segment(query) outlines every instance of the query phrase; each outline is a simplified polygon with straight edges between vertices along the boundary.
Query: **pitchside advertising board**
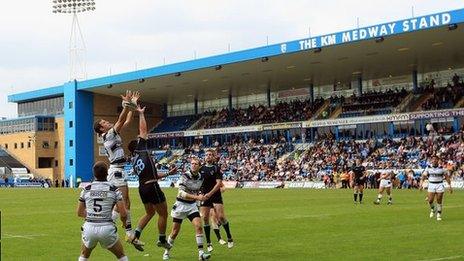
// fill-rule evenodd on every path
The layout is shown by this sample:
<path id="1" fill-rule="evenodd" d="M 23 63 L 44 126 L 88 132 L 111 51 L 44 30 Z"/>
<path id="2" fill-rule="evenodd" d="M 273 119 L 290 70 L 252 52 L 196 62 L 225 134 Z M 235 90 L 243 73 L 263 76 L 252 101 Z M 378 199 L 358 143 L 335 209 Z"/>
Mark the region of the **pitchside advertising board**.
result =
<path id="1" fill-rule="evenodd" d="M 162 138 L 187 137 L 191 136 L 196 137 L 201 137 L 207 135 L 209 135 L 255 132 L 270 130 L 289 129 L 312 128 L 334 126 L 344 126 L 348 125 L 356 127 L 357 124 L 377 123 L 386 122 L 398 123 L 401 122 L 410 122 L 416 120 L 427 120 L 436 121 L 436 119 L 459 117 L 464 117 L 464 108 L 459 108 L 455 109 L 449 109 L 430 111 L 392 114 L 366 116 L 358 117 L 342 118 L 323 120 L 279 123 L 258 125 L 223 128 L 185 131 L 180 132 L 160 133 L 150 134 L 149 138 Z"/>

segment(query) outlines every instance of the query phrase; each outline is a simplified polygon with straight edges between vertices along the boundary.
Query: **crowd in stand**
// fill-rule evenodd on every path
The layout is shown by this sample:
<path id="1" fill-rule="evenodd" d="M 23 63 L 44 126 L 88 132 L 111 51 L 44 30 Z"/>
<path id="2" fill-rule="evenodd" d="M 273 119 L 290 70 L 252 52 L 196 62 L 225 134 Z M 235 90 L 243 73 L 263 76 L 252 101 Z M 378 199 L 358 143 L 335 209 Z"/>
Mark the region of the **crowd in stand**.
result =
<path id="1" fill-rule="evenodd" d="M 324 102 L 323 98 L 319 98 L 312 102 L 308 99 L 304 100 L 305 101 L 297 100 L 286 102 L 280 102 L 273 106 L 269 107 L 262 105 L 252 105 L 245 109 L 241 108 L 229 110 L 230 109 L 223 109 L 213 114 L 210 120 L 208 120 L 202 128 L 216 128 L 240 126 L 284 122 L 300 121 L 309 120 L 317 110 Z"/>
<path id="2" fill-rule="evenodd" d="M 422 110 L 432 110 L 445 109 L 454 107 L 459 100 L 464 96 L 464 82 L 460 81 L 460 77 L 456 74 L 452 77 L 452 83 L 447 84 L 446 88 L 435 89 L 435 84 L 433 80 L 428 84 L 426 86 L 425 92 L 433 93 L 433 96 L 432 96 L 422 104 Z"/>
<path id="3" fill-rule="evenodd" d="M 230 144 L 215 144 L 218 155 L 218 162 L 226 180 L 243 181 L 323 181 L 328 186 L 338 186 L 349 187 L 349 173 L 355 158 L 362 158 L 369 174 L 366 183 L 366 187 L 376 187 L 378 184 L 377 180 L 381 172 L 393 170 L 396 177 L 394 184 L 398 187 L 406 188 L 417 187 L 421 172 L 427 165 L 431 155 L 439 155 L 443 166 L 453 173 L 455 179 L 464 179 L 464 133 L 463 131 L 446 136 L 434 133 L 428 136 L 420 137 L 411 136 L 400 139 L 392 139 L 357 141 L 353 140 L 345 141 L 336 141 L 330 137 L 326 137 L 304 149 L 294 150 L 293 146 L 282 137 L 271 144 L 263 144 L 263 141 L 236 141 Z M 201 156 L 203 152 L 201 145 L 197 145 L 186 150 L 183 156 L 179 158 L 177 163 L 181 168 L 186 170 L 189 156 Z"/>
<path id="4" fill-rule="evenodd" d="M 376 109 L 391 108 L 397 107 L 402 100 L 408 93 L 404 88 L 400 90 L 398 89 L 393 90 L 389 89 L 385 91 L 378 91 L 372 90 L 365 92 L 358 96 L 357 97 L 354 93 L 352 97 L 342 104 L 342 108 L 343 112 L 362 111 L 366 111 L 367 115 L 373 114 Z"/>

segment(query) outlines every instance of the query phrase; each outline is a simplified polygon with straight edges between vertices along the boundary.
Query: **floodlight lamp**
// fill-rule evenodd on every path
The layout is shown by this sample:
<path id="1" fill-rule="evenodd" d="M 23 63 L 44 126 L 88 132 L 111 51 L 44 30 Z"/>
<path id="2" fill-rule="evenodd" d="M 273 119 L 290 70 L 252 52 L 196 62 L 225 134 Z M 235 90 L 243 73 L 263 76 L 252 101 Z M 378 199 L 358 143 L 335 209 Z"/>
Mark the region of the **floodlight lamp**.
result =
<path id="1" fill-rule="evenodd" d="M 95 10 L 95 0 L 53 0 L 52 2 L 54 3 L 53 8 L 57 9 L 58 14 L 59 13 L 79 13 L 87 11 L 91 11 Z"/>
<path id="2" fill-rule="evenodd" d="M 458 25 L 456 23 L 452 23 L 454 24 L 450 24 L 448 27 L 448 30 L 451 30 L 449 31 L 454 30 L 458 28 Z"/>
<path id="3" fill-rule="evenodd" d="M 376 43 L 379 43 L 384 41 L 385 39 L 382 35 L 381 37 L 377 37 L 375 40 Z"/>

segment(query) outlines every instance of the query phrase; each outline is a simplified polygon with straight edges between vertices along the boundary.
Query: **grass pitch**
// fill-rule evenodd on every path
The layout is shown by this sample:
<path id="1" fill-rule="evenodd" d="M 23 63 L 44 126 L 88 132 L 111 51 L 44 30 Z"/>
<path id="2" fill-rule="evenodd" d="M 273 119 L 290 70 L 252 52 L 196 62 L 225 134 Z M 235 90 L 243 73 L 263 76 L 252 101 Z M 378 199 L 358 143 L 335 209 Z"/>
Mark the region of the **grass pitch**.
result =
<path id="1" fill-rule="evenodd" d="M 446 193 L 443 214 L 443 221 L 439 222 L 428 217 L 429 212 L 428 205 L 424 202 L 425 192 L 400 190 L 394 190 L 394 205 L 387 207 L 385 198 L 380 206 L 371 204 L 377 195 L 375 190 L 365 190 L 364 205 L 353 205 L 351 190 L 305 190 L 301 189 L 241 190 L 227 190 L 224 194 L 225 207 L 236 246 L 231 250 L 215 242 L 211 260 L 413 260 L 464 260 L 464 251 L 462 247 L 462 240 L 464 232 L 464 191 L 457 191 L 453 194 Z M 80 228 L 82 221 L 75 214 L 79 189 L 0 189 L 0 209 L 2 213 L 1 242 L 1 260 L 77 260 L 80 249 Z M 145 252 L 139 252 L 124 242 L 126 254 L 131 260 L 161 260 L 162 250 L 154 245 L 157 238 L 154 219 L 143 232 L 141 239 L 147 244 Z M 172 252 L 172 260 L 197 260 L 197 254 L 193 228 L 186 219 Z M 131 189 L 133 224 L 143 214 L 143 208 L 136 189 Z M 111 253 L 97 246 L 92 255 L 90 260 L 114 260 Z M 164 189 L 170 208 L 174 201 L 176 189 Z M 119 229 L 119 235 L 123 238 L 123 229 Z M 168 234 L 171 227 L 171 218 L 169 218 Z"/>

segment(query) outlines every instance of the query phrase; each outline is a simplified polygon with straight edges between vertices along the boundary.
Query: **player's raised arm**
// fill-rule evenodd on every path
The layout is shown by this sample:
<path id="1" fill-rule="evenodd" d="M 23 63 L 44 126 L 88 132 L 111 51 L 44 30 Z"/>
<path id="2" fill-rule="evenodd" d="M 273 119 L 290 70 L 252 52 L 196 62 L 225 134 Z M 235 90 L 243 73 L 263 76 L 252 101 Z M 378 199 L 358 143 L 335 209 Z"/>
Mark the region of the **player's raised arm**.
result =
<path id="1" fill-rule="evenodd" d="M 125 121 L 126 121 L 127 115 L 129 112 L 129 108 L 127 105 L 131 104 L 132 96 L 133 95 L 131 91 L 126 91 L 125 95 L 121 95 L 123 107 L 123 109 L 120 114 L 116 123 L 115 123 L 113 129 L 114 127 L 115 131 L 119 133 L 121 130 L 123 126 Z"/>
<path id="2" fill-rule="evenodd" d="M 139 105 L 137 105 L 137 110 L 139 114 L 139 137 L 144 138 L 142 139 L 147 139 L 148 135 L 147 125 L 146 120 L 144 114 L 146 107 L 143 107 L 143 108 Z"/>

